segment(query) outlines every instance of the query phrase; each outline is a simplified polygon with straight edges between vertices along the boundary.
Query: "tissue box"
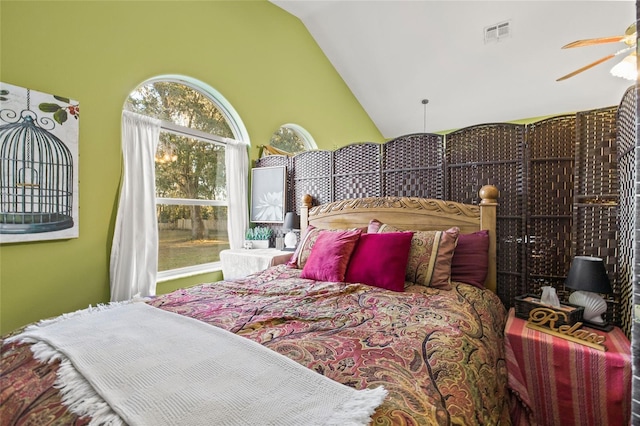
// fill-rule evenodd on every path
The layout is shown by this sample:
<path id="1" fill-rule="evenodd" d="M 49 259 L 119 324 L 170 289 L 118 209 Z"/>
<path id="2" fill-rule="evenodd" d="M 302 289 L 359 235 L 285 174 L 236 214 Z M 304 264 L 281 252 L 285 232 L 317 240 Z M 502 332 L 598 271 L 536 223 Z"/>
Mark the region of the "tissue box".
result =
<path id="1" fill-rule="evenodd" d="M 526 294 L 515 297 L 515 316 L 528 321 L 530 311 L 535 308 L 542 307 L 565 313 L 568 319 L 565 323 L 562 316 L 560 316 L 560 320 L 556 323 L 556 326 L 567 325 L 572 325 L 583 320 L 584 307 L 579 306 L 567 303 L 561 303 L 559 308 L 553 307 L 540 303 L 540 296 L 532 294 Z"/>

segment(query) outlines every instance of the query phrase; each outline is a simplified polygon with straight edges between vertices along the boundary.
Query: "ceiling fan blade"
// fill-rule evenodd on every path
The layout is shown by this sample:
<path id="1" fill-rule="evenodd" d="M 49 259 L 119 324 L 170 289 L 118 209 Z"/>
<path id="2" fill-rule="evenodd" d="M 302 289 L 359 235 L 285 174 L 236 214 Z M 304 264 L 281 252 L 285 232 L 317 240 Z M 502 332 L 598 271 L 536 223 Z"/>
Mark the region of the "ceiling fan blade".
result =
<path id="1" fill-rule="evenodd" d="M 619 55 L 627 52 L 635 48 L 632 46 L 620 50 L 612 54 L 608 55 L 593 62 L 556 80 L 557 81 L 562 81 L 574 76 L 599 64 L 611 59 Z"/>
<path id="2" fill-rule="evenodd" d="M 617 42 L 624 41 L 628 36 L 614 36 L 610 37 L 606 37 L 590 39 L 578 40 L 568 44 L 562 47 L 562 49 L 578 47 L 589 46 Z"/>
<path id="3" fill-rule="evenodd" d="M 562 81 L 574 76 L 593 67 L 597 65 L 613 58 L 617 55 L 614 54 L 609 54 L 611 55 L 606 56 L 595 61 L 583 67 L 568 74 L 557 79 L 556 81 Z"/>

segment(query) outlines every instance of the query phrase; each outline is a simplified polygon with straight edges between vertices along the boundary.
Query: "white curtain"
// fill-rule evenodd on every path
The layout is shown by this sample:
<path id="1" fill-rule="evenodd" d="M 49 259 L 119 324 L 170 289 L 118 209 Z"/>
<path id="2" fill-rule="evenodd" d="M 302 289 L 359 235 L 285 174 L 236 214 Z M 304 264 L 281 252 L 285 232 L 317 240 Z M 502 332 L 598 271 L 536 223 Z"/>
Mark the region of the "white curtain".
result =
<path id="1" fill-rule="evenodd" d="M 230 249 L 243 248 L 244 235 L 249 223 L 248 216 L 248 158 L 247 145 L 243 142 L 228 139 L 226 144 L 225 157 L 227 180 L 228 221 L 227 225 Z"/>
<path id="2" fill-rule="evenodd" d="M 161 121 L 126 111 L 122 113 L 122 146 L 124 165 L 123 177 L 111 253 L 110 272 L 111 302 L 128 300 L 136 296 L 155 296 L 158 259 L 158 237 L 155 192 L 155 154 L 159 138 Z"/>

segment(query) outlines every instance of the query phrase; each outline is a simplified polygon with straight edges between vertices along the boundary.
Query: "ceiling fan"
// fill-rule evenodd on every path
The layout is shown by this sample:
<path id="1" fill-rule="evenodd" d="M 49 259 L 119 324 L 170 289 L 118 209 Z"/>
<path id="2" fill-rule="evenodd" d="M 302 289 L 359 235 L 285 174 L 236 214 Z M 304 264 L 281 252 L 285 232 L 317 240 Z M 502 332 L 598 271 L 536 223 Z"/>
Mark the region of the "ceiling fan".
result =
<path id="1" fill-rule="evenodd" d="M 556 81 L 561 81 L 572 77 L 595 66 L 622 54 L 630 52 L 621 62 L 612 68 L 611 73 L 616 76 L 634 80 L 637 78 L 636 59 L 636 51 L 637 39 L 636 22 L 628 27 L 623 35 L 590 39 L 578 40 L 568 44 L 562 47 L 563 49 L 570 48 L 596 45 L 601 44 L 618 42 L 622 42 L 627 46 L 622 49 L 599 59 L 587 65 L 557 79 Z"/>

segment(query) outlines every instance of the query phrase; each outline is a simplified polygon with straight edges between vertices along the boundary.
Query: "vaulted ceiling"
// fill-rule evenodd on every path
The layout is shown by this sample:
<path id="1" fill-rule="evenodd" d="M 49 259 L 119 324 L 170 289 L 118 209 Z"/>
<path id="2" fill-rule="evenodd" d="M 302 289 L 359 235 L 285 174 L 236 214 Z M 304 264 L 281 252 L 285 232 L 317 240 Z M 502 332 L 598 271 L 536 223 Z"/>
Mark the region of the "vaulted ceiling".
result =
<path id="1" fill-rule="evenodd" d="M 561 46 L 578 39 L 621 35 L 635 19 L 635 1 L 462 1 L 400 0 L 385 1 L 363 0 L 336 1 L 294 0 L 269 0 L 300 19 L 384 136 L 388 138 L 416 132 L 436 132 L 484 123 L 509 121 L 578 111 L 616 105 L 632 82 L 611 75 L 609 70 L 627 54 L 621 55 L 565 81 L 557 82 L 557 78 L 625 47 L 621 42 L 562 50 Z M 509 22 L 509 36 L 495 41 L 485 42 L 485 28 L 504 22 Z M 426 113 L 422 99 L 428 99 Z"/>

